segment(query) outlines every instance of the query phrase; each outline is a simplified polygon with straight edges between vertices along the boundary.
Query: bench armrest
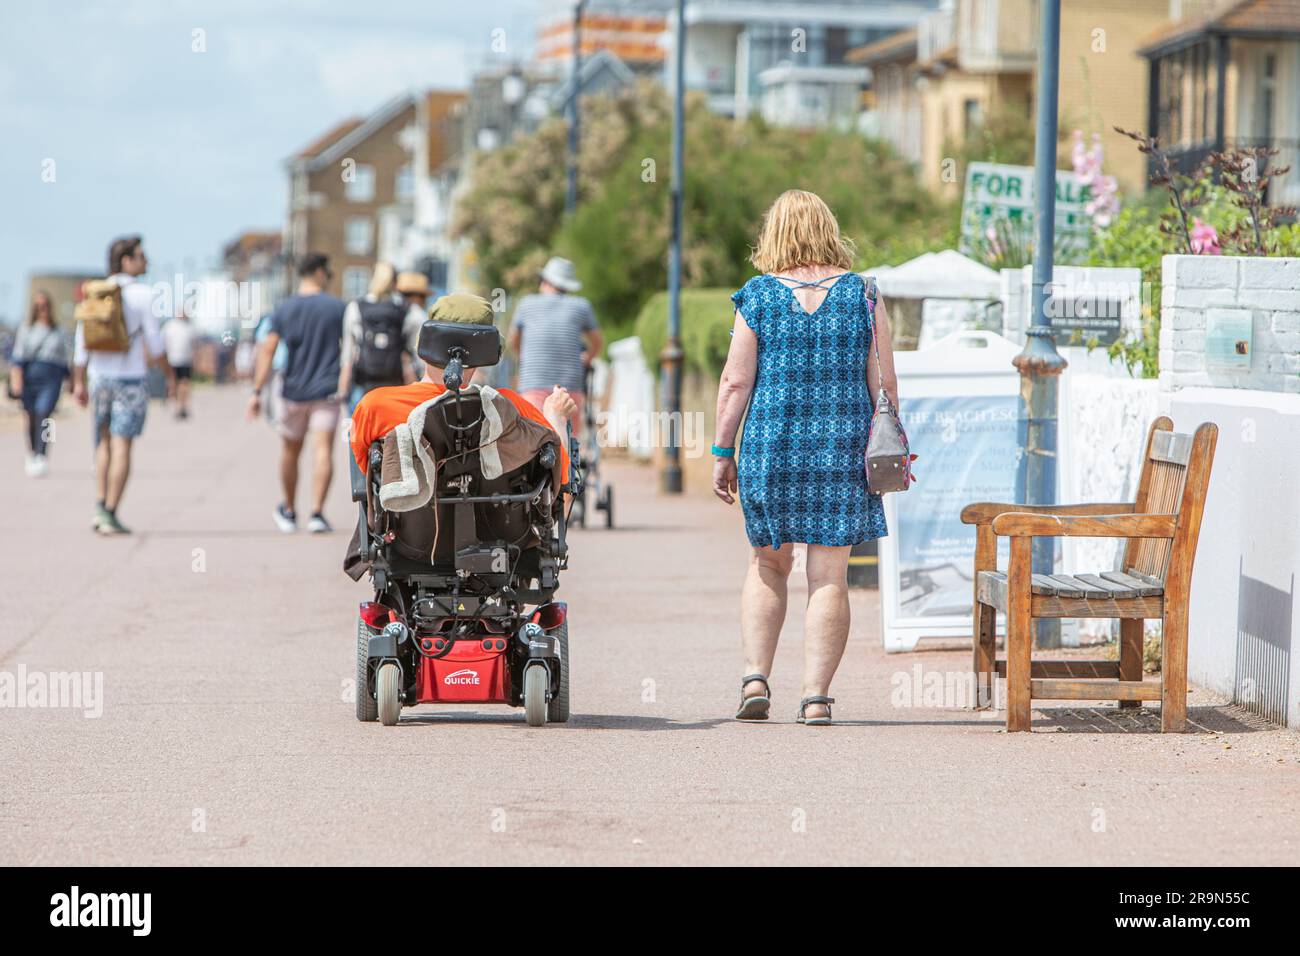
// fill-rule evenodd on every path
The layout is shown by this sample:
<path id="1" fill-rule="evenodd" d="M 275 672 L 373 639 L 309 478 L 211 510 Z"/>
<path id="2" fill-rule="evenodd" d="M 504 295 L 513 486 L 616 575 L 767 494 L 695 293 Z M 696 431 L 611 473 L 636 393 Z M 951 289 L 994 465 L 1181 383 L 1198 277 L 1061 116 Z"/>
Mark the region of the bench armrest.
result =
<path id="1" fill-rule="evenodd" d="M 1090 503 L 1039 505 L 987 502 L 971 503 L 964 507 L 960 515 L 962 523 L 979 525 L 991 523 L 997 516 L 1009 512 L 1037 514 L 1083 515 L 1110 515 L 1132 513 L 1135 507 L 1132 502 L 1110 503 Z"/>
<path id="2" fill-rule="evenodd" d="M 1051 513 L 1007 512 L 996 517 L 991 524 L 995 535 L 1019 537 L 1052 536 L 1159 538 L 1173 538 L 1176 529 L 1178 514 L 1144 514 L 1138 513 L 1071 516 Z"/>

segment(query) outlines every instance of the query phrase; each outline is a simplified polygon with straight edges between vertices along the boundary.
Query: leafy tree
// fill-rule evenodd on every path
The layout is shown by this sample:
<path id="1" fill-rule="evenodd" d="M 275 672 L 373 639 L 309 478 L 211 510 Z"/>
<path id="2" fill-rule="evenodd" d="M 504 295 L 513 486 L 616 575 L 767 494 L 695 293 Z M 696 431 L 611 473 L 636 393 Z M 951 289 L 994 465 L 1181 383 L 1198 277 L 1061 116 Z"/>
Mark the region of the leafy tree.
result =
<path id="1" fill-rule="evenodd" d="M 475 256 L 479 289 L 503 288 L 511 292 L 525 291 L 535 284 L 536 275 L 550 253 L 556 233 L 563 219 L 567 179 L 567 130 L 563 118 L 546 120 L 533 134 L 522 136 L 491 152 L 476 155 L 469 189 L 457 204 L 452 226 L 453 236 L 470 240 Z M 663 124 L 668 106 L 661 89 L 647 80 L 628 93 L 617 97 L 593 96 L 582 99 L 582 137 L 579 156 L 579 200 L 598 189 L 624 157 L 629 143 L 647 124 Z"/>
<path id="2" fill-rule="evenodd" d="M 611 337 L 630 331 L 646 299 L 666 286 L 670 214 L 671 127 L 669 102 L 662 89 L 649 83 L 618 97 L 589 97 L 585 101 L 580 177 L 581 204 L 572 219 L 563 218 L 563 125 L 557 121 L 481 159 L 456 221 L 457 232 L 473 240 L 483 285 L 521 291 L 529 287 L 546 256 L 555 250 L 574 260 L 587 294 Z M 956 210 L 920 188 L 910 166 L 885 145 L 850 132 L 826 130 L 810 132 L 770 126 L 755 118 L 741 123 L 710 112 L 701 96 L 687 101 L 686 178 L 684 197 L 683 284 L 687 287 L 739 287 L 753 272 L 748 259 L 765 210 L 781 191 L 798 187 L 818 192 L 837 213 L 843 232 L 857 244 L 857 268 L 895 263 L 955 242 Z"/>

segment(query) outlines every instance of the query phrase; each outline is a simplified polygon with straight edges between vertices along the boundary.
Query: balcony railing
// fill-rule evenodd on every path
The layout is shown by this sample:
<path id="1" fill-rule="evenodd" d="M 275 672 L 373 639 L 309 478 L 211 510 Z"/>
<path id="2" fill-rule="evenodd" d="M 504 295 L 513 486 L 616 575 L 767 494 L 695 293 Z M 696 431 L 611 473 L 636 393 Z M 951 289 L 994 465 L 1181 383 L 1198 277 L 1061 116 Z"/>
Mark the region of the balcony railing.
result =
<path id="1" fill-rule="evenodd" d="M 961 19 L 956 25 L 956 40 L 963 69 L 975 71 L 997 71 L 1009 69 L 1027 69 L 1032 65 L 1035 55 L 1034 26 L 1037 22 L 1035 5 L 1028 0 L 967 0 L 959 6 Z"/>
<path id="2" fill-rule="evenodd" d="M 1300 140 L 1292 139 L 1249 137 L 1227 138 L 1225 149 L 1241 149 L 1261 146 L 1278 149 L 1280 154 L 1270 159 L 1266 157 L 1261 164 L 1260 174 L 1266 173 L 1269 167 L 1291 167 L 1283 180 L 1275 180 L 1269 184 L 1269 204 L 1291 204 L 1300 185 Z M 1194 178 L 1216 149 L 1212 140 L 1194 143 L 1168 147 L 1164 150 L 1174 171 Z M 1155 168 L 1154 160 L 1148 160 L 1148 174 L 1153 173 Z"/>
<path id="3" fill-rule="evenodd" d="M 956 41 L 956 25 L 953 10 L 943 10 L 925 16 L 919 21 L 917 29 L 917 58 L 919 62 L 924 63 L 932 59 L 938 54 L 953 46 Z"/>

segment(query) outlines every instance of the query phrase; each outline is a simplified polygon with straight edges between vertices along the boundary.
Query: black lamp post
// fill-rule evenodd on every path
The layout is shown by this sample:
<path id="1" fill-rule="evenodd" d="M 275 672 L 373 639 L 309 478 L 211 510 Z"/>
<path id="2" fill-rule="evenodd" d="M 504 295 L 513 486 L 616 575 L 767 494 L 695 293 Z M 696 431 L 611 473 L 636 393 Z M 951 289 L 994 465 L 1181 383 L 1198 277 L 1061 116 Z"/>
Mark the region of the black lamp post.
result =
<path id="1" fill-rule="evenodd" d="M 577 0 L 574 7 L 574 13 L 572 43 L 572 90 L 568 106 L 569 117 L 567 150 L 568 154 L 567 183 L 565 207 L 566 214 L 572 214 L 576 208 L 578 184 L 578 159 L 580 136 L 580 101 L 581 84 L 580 73 L 582 65 L 581 36 L 582 22 L 587 0 Z"/>
<path id="2" fill-rule="evenodd" d="M 681 493 L 683 485 L 680 451 L 681 443 L 681 406 L 683 350 L 680 341 L 681 325 L 680 306 L 682 243 L 682 219 L 684 172 L 683 154 L 684 142 L 684 98 L 685 0 L 677 0 L 674 49 L 674 74 L 673 143 L 671 189 L 671 228 L 668 273 L 668 335 L 660 356 L 663 394 L 669 429 L 665 464 L 662 476 L 662 489 L 669 493 Z"/>

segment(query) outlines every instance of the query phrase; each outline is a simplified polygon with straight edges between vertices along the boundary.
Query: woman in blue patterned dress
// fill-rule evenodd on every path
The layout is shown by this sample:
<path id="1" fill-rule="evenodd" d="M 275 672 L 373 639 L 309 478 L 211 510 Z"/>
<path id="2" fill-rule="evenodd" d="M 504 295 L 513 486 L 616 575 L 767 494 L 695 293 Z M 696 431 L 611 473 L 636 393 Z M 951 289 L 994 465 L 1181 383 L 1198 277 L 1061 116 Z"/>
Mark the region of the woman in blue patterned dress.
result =
<path id="1" fill-rule="evenodd" d="M 713 490 L 728 505 L 739 497 L 753 554 L 742 596 L 742 636 L 746 661 L 738 719 L 766 720 L 771 705 L 768 681 L 787 604 L 787 582 L 794 560 L 793 543 L 805 543 L 808 593 L 805 627 L 803 696 L 796 719 L 811 726 L 831 723 L 829 687 L 847 642 L 849 615 L 846 574 L 850 547 L 887 534 L 880 498 L 866 489 L 865 456 L 873 396 L 883 386 L 897 408 L 898 398 L 887 314 L 872 287 L 851 270 L 852 251 L 828 206 L 813 193 L 793 189 L 781 195 L 767 212 L 752 263 L 761 272 L 732 297 L 736 307 L 732 342 L 719 387 Z M 733 445 L 743 417 L 745 424 L 738 459 Z"/>

